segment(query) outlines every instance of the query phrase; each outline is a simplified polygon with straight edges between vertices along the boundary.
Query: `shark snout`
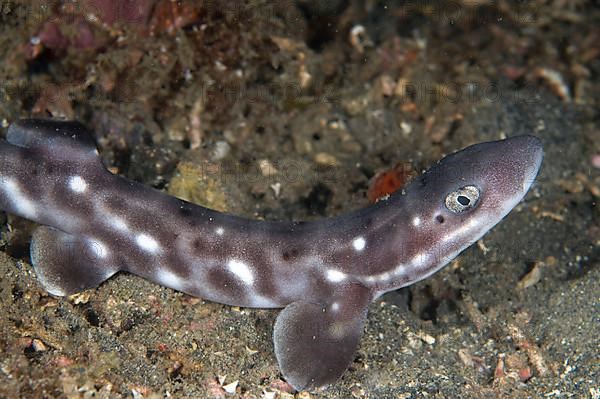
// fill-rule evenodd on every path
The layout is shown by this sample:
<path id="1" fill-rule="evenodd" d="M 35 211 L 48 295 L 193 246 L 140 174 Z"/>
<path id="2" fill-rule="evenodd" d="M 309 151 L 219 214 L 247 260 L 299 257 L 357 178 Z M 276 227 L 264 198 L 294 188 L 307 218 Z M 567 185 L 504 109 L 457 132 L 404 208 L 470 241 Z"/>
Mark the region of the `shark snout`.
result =
<path id="1" fill-rule="evenodd" d="M 544 155 L 542 141 L 537 137 L 530 135 L 523 135 L 510 138 L 505 141 L 506 145 L 510 147 L 505 153 L 510 160 L 515 165 L 514 169 L 521 178 L 522 193 L 525 194 L 529 189 L 535 180 L 541 166 Z"/>

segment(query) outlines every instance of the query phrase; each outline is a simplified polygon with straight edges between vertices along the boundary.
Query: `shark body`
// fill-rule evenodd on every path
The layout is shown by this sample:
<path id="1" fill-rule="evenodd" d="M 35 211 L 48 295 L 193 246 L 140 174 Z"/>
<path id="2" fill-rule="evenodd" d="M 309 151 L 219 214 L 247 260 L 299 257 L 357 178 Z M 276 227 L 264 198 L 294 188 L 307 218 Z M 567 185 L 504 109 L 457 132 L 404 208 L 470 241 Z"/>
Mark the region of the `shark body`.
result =
<path id="1" fill-rule="evenodd" d="M 126 271 L 177 290 L 212 301 L 243 307 L 282 308 L 274 327 L 274 349 L 280 368 L 287 381 L 297 389 L 315 389 L 334 383 L 344 372 L 354 356 L 366 320 L 368 304 L 384 293 L 412 284 L 436 272 L 481 237 L 504 217 L 523 198 L 537 175 L 543 156 L 540 140 L 532 136 L 521 136 L 474 145 L 446 157 L 402 190 L 367 208 L 338 217 L 306 222 L 276 222 L 252 220 L 218 212 L 173 197 L 154 189 L 110 173 L 102 164 L 91 136 L 80 123 L 43 120 L 21 120 L 10 126 L 5 141 L 0 141 L 0 209 L 40 223 L 32 238 L 31 259 L 39 281 L 50 294 L 64 296 L 98 285 L 119 271 Z"/>

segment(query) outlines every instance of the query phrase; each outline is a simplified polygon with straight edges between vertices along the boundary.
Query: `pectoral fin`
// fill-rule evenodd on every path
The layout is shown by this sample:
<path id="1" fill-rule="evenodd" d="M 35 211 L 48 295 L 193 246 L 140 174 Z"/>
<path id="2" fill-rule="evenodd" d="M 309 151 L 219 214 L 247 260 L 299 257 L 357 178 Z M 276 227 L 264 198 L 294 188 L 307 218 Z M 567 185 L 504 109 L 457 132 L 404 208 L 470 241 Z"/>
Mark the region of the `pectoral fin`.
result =
<path id="1" fill-rule="evenodd" d="M 39 226 L 34 233 L 30 250 L 32 263 L 39 281 L 49 293 L 59 296 L 69 295 L 90 288 L 97 286 L 118 271 L 113 262 L 114 258 L 107 247 L 99 241 L 83 237 L 77 237 L 53 228 L 45 226 Z"/>
<path id="2" fill-rule="evenodd" d="M 372 298 L 371 291 L 359 284 L 348 284 L 337 290 L 332 297 L 318 303 L 301 301 L 290 303 L 279 315 L 274 326 L 274 341 L 275 353 L 283 376 L 296 390 L 313 390 L 333 383 L 339 379 L 353 359 L 361 337 L 367 313 L 367 308 Z"/>

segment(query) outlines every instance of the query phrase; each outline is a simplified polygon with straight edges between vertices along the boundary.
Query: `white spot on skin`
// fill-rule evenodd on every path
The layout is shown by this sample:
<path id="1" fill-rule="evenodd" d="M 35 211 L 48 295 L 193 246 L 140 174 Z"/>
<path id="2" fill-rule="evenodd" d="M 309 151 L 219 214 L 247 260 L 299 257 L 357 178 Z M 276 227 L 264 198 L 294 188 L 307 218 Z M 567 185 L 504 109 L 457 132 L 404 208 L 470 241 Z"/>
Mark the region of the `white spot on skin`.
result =
<path id="1" fill-rule="evenodd" d="M 215 231 L 217 235 L 222 236 L 224 233 L 224 229 L 222 227 L 218 227 Z"/>
<path id="2" fill-rule="evenodd" d="M 419 253 L 410 260 L 410 264 L 411 268 L 415 269 L 419 269 L 423 267 L 428 265 L 430 258 L 429 254 L 425 253 Z"/>
<path id="3" fill-rule="evenodd" d="M 248 285 L 252 285 L 254 282 L 254 276 L 249 266 L 245 263 L 235 259 L 231 259 L 227 264 L 228 269 L 234 274 L 243 282 Z"/>
<path id="4" fill-rule="evenodd" d="M 421 223 L 421 219 L 417 216 L 413 218 L 412 223 L 413 226 L 416 227 L 420 226 Z"/>
<path id="5" fill-rule="evenodd" d="M 109 227 L 122 232 L 130 232 L 129 226 L 125 220 L 112 210 L 108 208 L 103 202 L 98 202 L 93 205 L 95 205 L 95 209 L 96 217 L 105 222 Z"/>
<path id="6" fill-rule="evenodd" d="M 353 240 L 353 246 L 355 250 L 360 252 L 361 251 L 366 247 L 366 240 L 363 238 L 365 237 L 357 237 L 357 238 Z"/>
<path id="7" fill-rule="evenodd" d="M 346 279 L 347 275 L 344 273 L 334 269 L 328 269 L 326 273 L 326 277 L 328 281 L 335 283 L 343 281 Z"/>
<path id="8" fill-rule="evenodd" d="M 87 189 L 87 182 L 80 176 L 71 176 L 69 179 L 69 183 L 68 183 L 71 190 L 78 193 L 82 193 L 86 191 Z"/>
<path id="9" fill-rule="evenodd" d="M 2 179 L 2 184 L 1 186 L 4 191 L 14 207 L 17 213 L 27 218 L 31 219 L 35 218 L 37 212 L 34 203 L 28 198 L 24 194 L 21 190 L 19 186 L 14 180 L 10 178 Z"/>
<path id="10" fill-rule="evenodd" d="M 332 303 L 331 307 L 331 311 L 333 312 L 337 312 L 338 311 L 340 307 L 338 302 L 333 302 L 335 303 Z"/>
<path id="11" fill-rule="evenodd" d="M 488 227 L 486 221 L 488 220 L 481 221 L 480 218 L 473 218 L 465 223 L 464 223 L 459 227 L 454 229 L 447 234 L 442 237 L 441 241 L 445 243 L 448 242 L 453 242 L 457 240 L 466 242 L 465 238 L 470 237 L 476 237 L 479 235 L 479 231 L 486 231 L 491 227 Z"/>
<path id="12" fill-rule="evenodd" d="M 394 275 L 399 275 L 403 273 L 405 268 L 405 266 L 404 264 L 400 264 L 393 270 Z"/>
<path id="13" fill-rule="evenodd" d="M 128 226 L 124 220 L 119 217 L 112 215 L 110 215 L 108 220 L 109 220 L 110 225 L 114 228 L 120 231 L 127 231 L 129 230 Z"/>
<path id="14" fill-rule="evenodd" d="M 136 238 L 136 242 L 139 247 L 148 252 L 153 253 L 157 253 L 160 249 L 160 247 L 157 241 L 153 238 L 145 234 L 139 234 Z"/>
<path id="15" fill-rule="evenodd" d="M 159 269 L 156 274 L 156 279 L 162 284 L 168 287 L 178 290 L 182 289 L 183 285 L 182 278 L 170 271 L 166 269 Z"/>

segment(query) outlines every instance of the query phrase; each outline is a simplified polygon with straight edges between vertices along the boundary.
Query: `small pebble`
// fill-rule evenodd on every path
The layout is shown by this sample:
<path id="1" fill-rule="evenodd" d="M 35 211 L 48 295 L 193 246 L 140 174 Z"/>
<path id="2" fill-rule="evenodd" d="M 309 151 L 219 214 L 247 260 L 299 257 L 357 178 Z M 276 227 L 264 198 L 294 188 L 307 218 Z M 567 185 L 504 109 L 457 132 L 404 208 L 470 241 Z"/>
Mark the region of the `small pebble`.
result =
<path id="1" fill-rule="evenodd" d="M 400 125 L 400 127 L 402 131 L 405 136 L 410 134 L 412 131 L 412 125 L 409 123 L 405 122 L 401 122 Z"/>
<path id="2" fill-rule="evenodd" d="M 212 151 L 211 158 L 214 161 L 219 161 L 225 158 L 229 153 L 231 148 L 228 142 L 222 140 L 216 142 L 214 147 Z"/>
<path id="3" fill-rule="evenodd" d="M 335 166 L 339 165 L 339 163 L 338 159 L 334 156 L 328 153 L 323 152 L 319 152 L 321 153 L 316 154 L 314 158 L 315 162 L 320 165 L 323 166 Z"/>
<path id="4" fill-rule="evenodd" d="M 238 385 L 239 381 L 237 380 L 229 384 L 223 386 L 223 389 L 229 394 L 234 394 L 236 393 L 236 389 Z"/>
<path id="5" fill-rule="evenodd" d="M 262 159 L 258 161 L 258 165 L 262 175 L 265 176 L 272 176 L 278 173 L 278 171 L 274 164 L 269 160 L 267 159 Z"/>
<path id="6" fill-rule="evenodd" d="M 561 73 L 555 70 L 548 68 L 544 67 L 540 67 L 534 71 L 537 77 L 541 78 L 547 82 L 553 92 L 558 96 L 565 102 L 571 102 L 571 93 L 569 87 L 566 83 Z"/>
<path id="7" fill-rule="evenodd" d="M 40 352 L 48 350 L 48 348 L 41 340 L 37 339 L 33 339 L 32 344 L 33 349 L 37 352 Z"/>
<path id="8" fill-rule="evenodd" d="M 74 294 L 69 296 L 68 299 L 74 303 L 75 304 L 84 304 L 88 303 L 90 298 L 90 294 L 88 290 L 83 292 Z"/>
<path id="9" fill-rule="evenodd" d="M 521 381 L 521 382 L 525 382 L 529 380 L 533 375 L 532 371 L 530 367 L 526 367 L 524 368 L 519 370 L 518 374 Z"/>
<path id="10" fill-rule="evenodd" d="M 261 397 L 261 399 L 276 399 L 277 396 L 277 392 L 272 392 L 264 390 L 263 389 L 263 394 Z"/>
<path id="11" fill-rule="evenodd" d="M 436 339 L 432 336 L 428 334 L 421 332 L 420 331 L 417 335 L 421 340 L 429 345 L 433 345 L 436 341 Z"/>
<path id="12" fill-rule="evenodd" d="M 532 269 L 518 282 L 517 287 L 519 289 L 525 289 L 530 287 L 534 285 L 539 282 L 542 276 L 542 270 L 543 262 L 536 262 Z"/>
<path id="13" fill-rule="evenodd" d="M 472 354 L 471 356 L 470 352 L 466 349 L 463 348 L 458 350 L 458 356 L 460 360 L 465 366 L 469 367 L 473 367 L 474 363 L 472 359 Z"/>
<path id="14" fill-rule="evenodd" d="M 258 350 L 252 349 L 247 346 L 245 348 L 248 355 L 250 355 L 250 356 L 255 354 L 258 353 Z"/>
<path id="15" fill-rule="evenodd" d="M 380 76 L 377 82 L 376 86 L 377 94 L 381 96 L 388 97 L 394 95 L 396 83 L 389 75 L 385 74 Z"/>
<path id="16" fill-rule="evenodd" d="M 275 198 L 277 198 L 280 196 L 281 190 L 281 183 L 277 182 L 275 183 L 270 185 L 270 187 L 273 191 Z"/>
<path id="17" fill-rule="evenodd" d="M 351 30 L 349 36 L 349 40 L 351 44 L 359 54 L 363 53 L 366 46 L 371 45 L 371 42 L 368 36 L 365 28 L 361 25 L 355 25 Z"/>

